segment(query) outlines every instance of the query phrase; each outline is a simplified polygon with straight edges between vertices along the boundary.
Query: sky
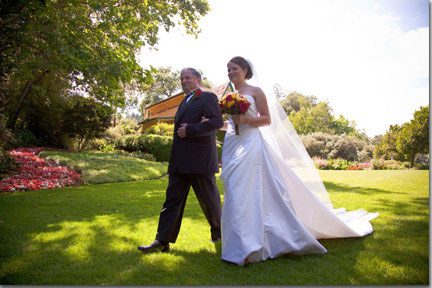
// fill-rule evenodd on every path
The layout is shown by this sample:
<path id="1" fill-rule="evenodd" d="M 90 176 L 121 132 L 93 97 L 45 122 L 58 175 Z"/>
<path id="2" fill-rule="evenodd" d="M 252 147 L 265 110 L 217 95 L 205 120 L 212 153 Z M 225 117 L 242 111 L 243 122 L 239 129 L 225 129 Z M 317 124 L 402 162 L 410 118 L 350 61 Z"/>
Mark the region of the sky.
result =
<path id="1" fill-rule="evenodd" d="M 160 39 L 155 49 L 144 48 L 138 57 L 143 68 L 169 66 L 176 71 L 186 67 L 198 68 L 215 86 L 228 82 L 226 63 L 234 56 L 242 56 L 253 62 L 261 81 L 280 85 L 286 93 L 296 91 L 304 95 L 317 97 L 319 101 L 328 101 L 336 118 L 340 115 L 356 122 L 356 128 L 362 130 L 370 137 L 385 134 L 390 125 L 408 123 L 413 117 L 414 111 L 429 104 L 429 2 L 425 0 L 271 0 L 261 1 L 239 0 L 208 0 L 212 10 L 198 22 L 201 32 L 197 38 L 188 34 L 180 27 L 172 29 L 167 33 L 161 28 Z"/>

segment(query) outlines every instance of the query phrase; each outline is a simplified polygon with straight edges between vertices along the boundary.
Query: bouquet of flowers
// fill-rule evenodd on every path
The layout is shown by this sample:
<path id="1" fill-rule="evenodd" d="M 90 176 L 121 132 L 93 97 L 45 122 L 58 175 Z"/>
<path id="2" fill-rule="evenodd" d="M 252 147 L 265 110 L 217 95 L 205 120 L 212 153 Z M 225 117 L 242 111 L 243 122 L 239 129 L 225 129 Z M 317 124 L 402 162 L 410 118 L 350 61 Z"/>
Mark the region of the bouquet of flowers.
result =
<path id="1" fill-rule="evenodd" d="M 225 95 L 224 95 L 220 101 L 219 106 L 220 104 L 220 109 L 222 114 L 236 115 L 245 114 L 251 104 L 248 100 L 236 91 L 233 92 Z M 239 129 L 238 124 L 235 124 L 235 127 L 236 135 L 239 135 Z"/>

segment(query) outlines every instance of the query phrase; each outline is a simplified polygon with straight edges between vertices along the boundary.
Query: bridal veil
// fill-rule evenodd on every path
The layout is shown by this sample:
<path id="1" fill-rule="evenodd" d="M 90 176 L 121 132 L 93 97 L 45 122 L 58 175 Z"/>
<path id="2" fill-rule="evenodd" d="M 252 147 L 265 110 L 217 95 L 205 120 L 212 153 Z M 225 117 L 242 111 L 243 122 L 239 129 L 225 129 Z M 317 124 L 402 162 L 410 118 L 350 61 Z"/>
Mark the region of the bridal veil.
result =
<path id="1" fill-rule="evenodd" d="M 262 127 L 260 129 L 264 139 L 271 147 L 274 153 L 283 160 L 303 183 L 327 209 L 323 209 L 322 205 L 315 206 L 305 198 L 299 200 L 295 206 L 296 212 L 307 227 L 311 229 L 314 235 L 318 238 L 357 237 L 363 236 L 373 231 L 369 221 L 377 217 L 379 213 L 370 213 L 362 209 L 350 212 L 346 212 L 344 208 L 334 209 L 328 193 L 312 160 L 305 148 L 301 140 L 275 95 L 271 86 L 258 77 L 258 73 L 249 59 L 247 59 L 252 70 L 254 83 L 263 90 L 266 95 L 271 117 L 271 125 Z M 328 216 L 328 212 L 332 214 Z"/>

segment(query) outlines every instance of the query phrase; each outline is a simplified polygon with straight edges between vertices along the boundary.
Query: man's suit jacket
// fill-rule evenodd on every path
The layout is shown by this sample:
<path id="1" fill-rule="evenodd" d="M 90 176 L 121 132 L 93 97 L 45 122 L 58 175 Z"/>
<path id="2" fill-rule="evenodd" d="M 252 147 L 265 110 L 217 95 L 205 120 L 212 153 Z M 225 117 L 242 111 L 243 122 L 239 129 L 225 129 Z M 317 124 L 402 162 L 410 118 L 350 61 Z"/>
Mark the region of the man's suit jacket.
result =
<path id="1" fill-rule="evenodd" d="M 180 173 L 189 173 L 198 174 L 217 173 L 219 170 L 216 142 L 216 131 L 223 126 L 223 119 L 219 110 L 218 97 L 213 93 L 202 91 L 200 97 L 190 99 L 188 103 L 186 103 L 187 96 L 180 105 L 175 116 L 175 125 L 174 129 L 173 142 L 168 170 L 169 174 L 177 172 Z M 185 138 L 180 138 L 176 132 L 182 123 L 187 123 Z M 201 122 L 202 116 L 210 120 L 202 123 Z"/>

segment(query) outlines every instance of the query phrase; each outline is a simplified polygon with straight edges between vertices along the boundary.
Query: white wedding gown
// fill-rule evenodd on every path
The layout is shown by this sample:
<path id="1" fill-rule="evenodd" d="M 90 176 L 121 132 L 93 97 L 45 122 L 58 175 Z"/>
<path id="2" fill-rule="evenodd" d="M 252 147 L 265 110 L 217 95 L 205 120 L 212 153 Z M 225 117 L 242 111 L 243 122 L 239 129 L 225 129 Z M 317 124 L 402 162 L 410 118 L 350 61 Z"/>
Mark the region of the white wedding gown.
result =
<path id="1" fill-rule="evenodd" d="M 370 234 L 373 230 L 369 221 L 378 216 L 378 213 L 369 213 L 361 209 L 353 212 L 347 212 L 343 209 L 333 210 L 326 207 L 303 183 L 286 163 L 273 150 L 263 137 L 259 128 L 246 125 L 239 125 L 240 135 L 235 135 L 234 124 L 230 119 L 224 142 L 222 156 L 222 170 L 220 177 L 224 183 L 224 204 L 222 214 L 222 259 L 243 266 L 245 258 L 250 262 L 264 261 L 269 258 L 274 258 L 287 253 L 296 255 L 324 253 L 328 251 L 315 239 L 326 238 L 359 237 Z M 256 117 L 258 113 L 254 98 L 249 95 L 243 95 L 251 104 L 246 115 Z"/>

